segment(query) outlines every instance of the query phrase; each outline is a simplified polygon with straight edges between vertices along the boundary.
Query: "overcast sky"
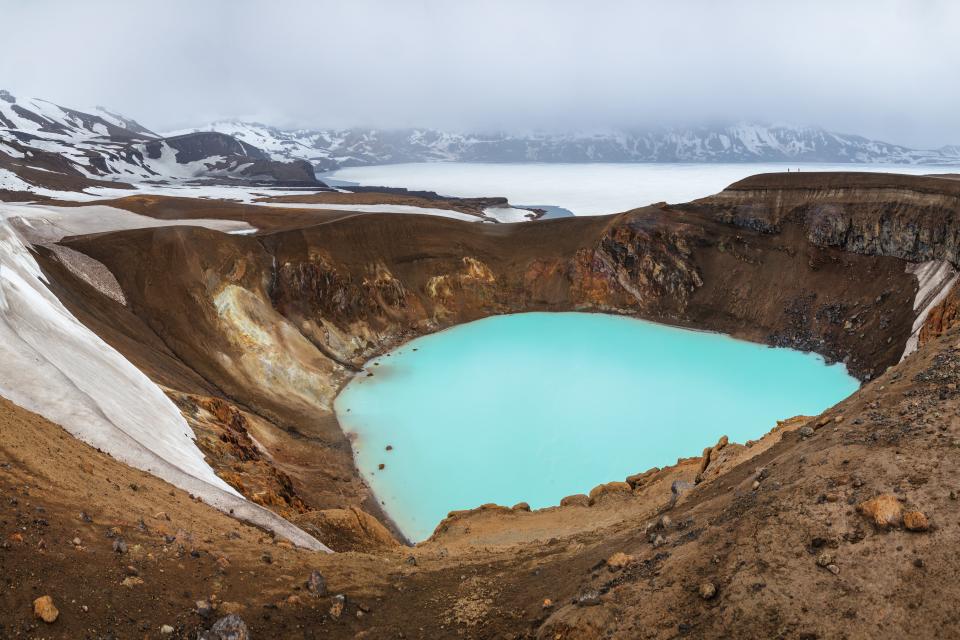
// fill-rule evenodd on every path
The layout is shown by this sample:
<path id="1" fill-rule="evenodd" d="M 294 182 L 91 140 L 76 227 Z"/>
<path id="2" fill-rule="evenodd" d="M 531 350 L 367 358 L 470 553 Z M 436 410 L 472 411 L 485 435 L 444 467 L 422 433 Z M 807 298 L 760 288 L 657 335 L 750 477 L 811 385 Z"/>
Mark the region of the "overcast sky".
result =
<path id="1" fill-rule="evenodd" d="M 741 120 L 813 124 L 915 146 L 933 147 L 960 141 L 960 2 L 949 0 L 780 1 L 458 0 L 345 0 L 341 2 L 277 0 L 0 0 L 0 20 L 4 24 L 0 58 L 0 88 L 76 107 L 104 104 L 160 131 L 200 125 L 218 118 L 251 118 L 283 126 L 425 126 L 466 130 L 600 130 Z"/>

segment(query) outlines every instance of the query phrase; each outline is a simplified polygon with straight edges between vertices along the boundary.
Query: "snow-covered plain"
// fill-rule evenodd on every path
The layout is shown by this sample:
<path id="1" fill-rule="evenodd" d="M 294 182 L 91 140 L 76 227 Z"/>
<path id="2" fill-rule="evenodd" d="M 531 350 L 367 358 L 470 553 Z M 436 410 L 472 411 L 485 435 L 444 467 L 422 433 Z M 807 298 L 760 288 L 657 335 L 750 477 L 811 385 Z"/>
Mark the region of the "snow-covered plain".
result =
<path id="1" fill-rule="evenodd" d="M 106 207 L 89 207 L 79 211 L 78 221 L 65 221 L 68 212 L 30 205 L 13 206 L 0 203 L 0 363 L 0 395 L 63 426 L 71 434 L 128 464 L 151 473 L 199 497 L 221 510 L 279 533 L 295 543 L 315 550 L 330 551 L 323 544 L 272 512 L 248 501 L 212 472 L 195 442 L 194 434 L 174 404 L 148 377 L 76 319 L 47 287 L 43 275 L 19 229 L 46 240 L 54 240 L 63 235 L 63 229 L 81 227 L 87 232 L 107 230 L 128 212 L 108 212 Z M 200 224 L 196 221 L 178 221 L 182 224 Z"/>
<path id="2" fill-rule="evenodd" d="M 567 209 L 577 215 L 596 215 L 614 213 L 659 202 L 679 203 L 714 194 L 736 181 L 755 174 L 800 169 L 804 171 L 861 171 L 921 174 L 958 172 L 958 166 L 871 164 L 759 164 L 747 163 L 729 164 L 633 163 L 627 164 L 601 163 L 579 164 L 537 163 L 448 163 L 436 162 L 344 168 L 318 177 L 322 180 L 326 177 L 367 186 L 401 187 L 413 190 L 431 190 L 446 196 L 467 197 L 505 196 L 516 206 L 554 205 Z"/>

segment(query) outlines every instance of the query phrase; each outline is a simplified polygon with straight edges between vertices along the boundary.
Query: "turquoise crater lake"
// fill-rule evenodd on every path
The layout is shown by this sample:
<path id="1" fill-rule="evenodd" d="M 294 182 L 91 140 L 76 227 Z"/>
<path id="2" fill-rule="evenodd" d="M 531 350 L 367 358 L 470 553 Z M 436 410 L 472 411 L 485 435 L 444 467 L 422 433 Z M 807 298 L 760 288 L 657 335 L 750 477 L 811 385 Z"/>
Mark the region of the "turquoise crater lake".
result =
<path id="1" fill-rule="evenodd" d="M 427 538 L 447 512 L 492 502 L 508 506 L 525 500 L 534 508 L 556 505 L 566 495 L 588 492 L 593 486 L 697 454 L 724 434 L 738 443 L 764 435 L 779 420 L 801 414 L 816 414 L 854 392 L 859 386 L 842 365 L 828 365 L 817 355 L 749 343 L 718 334 L 686 330 L 618 316 L 583 313 L 528 313 L 491 317 L 420 338 L 366 365 L 373 377 L 361 373 L 341 391 L 334 406 L 343 429 L 353 436 L 358 467 L 401 530 L 414 542 Z"/>

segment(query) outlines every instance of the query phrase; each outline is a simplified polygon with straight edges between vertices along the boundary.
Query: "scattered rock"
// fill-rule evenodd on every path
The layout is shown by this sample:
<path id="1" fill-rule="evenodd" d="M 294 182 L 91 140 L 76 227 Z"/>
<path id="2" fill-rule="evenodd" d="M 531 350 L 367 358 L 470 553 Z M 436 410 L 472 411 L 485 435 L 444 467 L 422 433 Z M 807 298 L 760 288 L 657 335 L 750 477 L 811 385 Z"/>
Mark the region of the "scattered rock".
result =
<path id="1" fill-rule="evenodd" d="M 220 619 L 200 638 L 203 640 L 250 640 L 250 635 L 247 626 L 236 613 L 232 613 Z"/>
<path id="2" fill-rule="evenodd" d="M 542 606 L 543 609 L 551 609 L 554 605 L 553 601 L 549 598 L 545 598 L 543 601 Z"/>
<path id="3" fill-rule="evenodd" d="M 630 565 L 634 560 L 633 556 L 622 552 L 616 552 L 606 560 L 607 567 L 612 571 L 618 571 Z"/>
<path id="4" fill-rule="evenodd" d="M 174 628 L 171 625 L 165 624 L 160 627 L 160 634 L 163 635 L 170 635 L 174 632 Z"/>
<path id="5" fill-rule="evenodd" d="M 818 566 L 825 568 L 834 563 L 834 559 L 832 555 L 828 553 L 822 553 L 817 557 L 816 562 Z"/>
<path id="6" fill-rule="evenodd" d="M 613 481 L 596 486 L 590 491 L 589 496 L 590 503 L 593 504 L 600 500 L 605 496 L 614 495 L 631 495 L 632 489 L 628 483 L 621 481 Z"/>
<path id="7" fill-rule="evenodd" d="M 717 590 L 716 585 L 711 582 L 703 582 L 699 587 L 699 596 L 705 600 L 709 600 L 715 597 Z"/>
<path id="8" fill-rule="evenodd" d="M 213 607 L 209 601 L 205 600 L 199 600 L 195 603 L 197 614 L 204 618 L 209 617 L 214 611 Z"/>
<path id="9" fill-rule="evenodd" d="M 81 539 L 78 537 L 74 537 L 72 541 L 73 546 L 79 547 L 82 543 Z"/>
<path id="10" fill-rule="evenodd" d="M 654 475 L 660 471 L 660 467 L 654 467 L 646 471 L 629 476 L 624 480 L 634 489 L 644 486 Z"/>
<path id="11" fill-rule="evenodd" d="M 240 603 L 231 601 L 224 601 L 219 604 L 217 608 L 219 611 L 225 614 L 237 614 L 244 609 L 244 605 Z"/>
<path id="12" fill-rule="evenodd" d="M 574 602 L 578 606 L 584 607 L 591 606 L 596 606 L 601 604 L 600 594 L 598 590 L 591 588 L 586 588 L 577 595 Z"/>
<path id="13" fill-rule="evenodd" d="M 672 497 L 671 498 L 671 505 L 676 503 L 677 500 L 696 486 L 694 484 L 683 480 L 675 480 L 671 486 Z"/>
<path id="14" fill-rule="evenodd" d="M 656 548 L 664 545 L 667 541 L 665 537 L 659 534 L 657 534 L 652 541 L 652 545 Z"/>
<path id="15" fill-rule="evenodd" d="M 567 506 L 589 506 L 590 502 L 590 498 L 584 494 L 576 494 L 564 497 L 560 502 L 560 506 L 564 507 Z"/>
<path id="16" fill-rule="evenodd" d="M 144 583 L 143 579 L 139 577 L 135 576 L 129 576 L 121 582 L 122 586 L 129 588 L 134 588 L 132 587 L 143 585 Z"/>
<path id="17" fill-rule="evenodd" d="M 858 511 L 873 522 L 877 527 L 886 528 L 899 526 L 902 516 L 902 507 L 897 497 L 892 494 L 882 494 L 862 503 L 857 507 Z"/>
<path id="18" fill-rule="evenodd" d="M 708 447 L 703 450 L 701 462 L 695 481 L 697 483 L 701 482 L 704 478 L 704 474 L 712 462 L 716 461 L 721 450 L 726 447 L 729 442 L 728 436 L 724 435 L 718 440 L 717 444 L 712 447 Z"/>
<path id="19" fill-rule="evenodd" d="M 801 438 L 804 439 L 808 438 L 814 435 L 815 432 L 813 428 L 809 426 L 804 426 L 799 429 L 798 432 Z"/>
<path id="20" fill-rule="evenodd" d="M 345 605 L 345 595 L 339 594 L 332 597 L 331 606 L 329 610 L 329 615 L 334 619 L 339 619 L 344 611 Z"/>
<path id="21" fill-rule="evenodd" d="M 50 624 L 56 621 L 59 615 L 59 613 L 50 595 L 44 595 L 34 600 L 33 603 L 34 614 L 36 618 L 43 620 L 45 623 Z"/>
<path id="22" fill-rule="evenodd" d="M 327 584 L 325 579 L 319 571 L 313 570 L 308 578 L 306 582 L 306 588 L 313 594 L 318 597 L 326 595 L 327 591 Z"/>
<path id="23" fill-rule="evenodd" d="M 925 514 L 919 511 L 908 511 L 903 514 L 903 522 L 906 529 L 917 532 L 924 532 L 929 530 L 929 521 Z"/>
<path id="24" fill-rule="evenodd" d="M 115 538 L 112 545 L 112 548 L 115 553 L 121 554 L 126 553 L 127 549 L 127 545 L 122 538 Z"/>

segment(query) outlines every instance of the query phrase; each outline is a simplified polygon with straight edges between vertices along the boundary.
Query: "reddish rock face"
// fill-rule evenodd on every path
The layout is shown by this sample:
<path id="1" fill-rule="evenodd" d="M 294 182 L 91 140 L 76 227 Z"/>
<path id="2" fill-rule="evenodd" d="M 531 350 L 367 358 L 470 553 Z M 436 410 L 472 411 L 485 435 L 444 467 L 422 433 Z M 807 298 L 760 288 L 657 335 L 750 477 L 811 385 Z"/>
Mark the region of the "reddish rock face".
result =
<path id="1" fill-rule="evenodd" d="M 942 301 L 933 307 L 920 331 L 918 344 L 922 345 L 935 338 L 945 334 L 960 323 L 960 289 L 955 285 Z"/>

